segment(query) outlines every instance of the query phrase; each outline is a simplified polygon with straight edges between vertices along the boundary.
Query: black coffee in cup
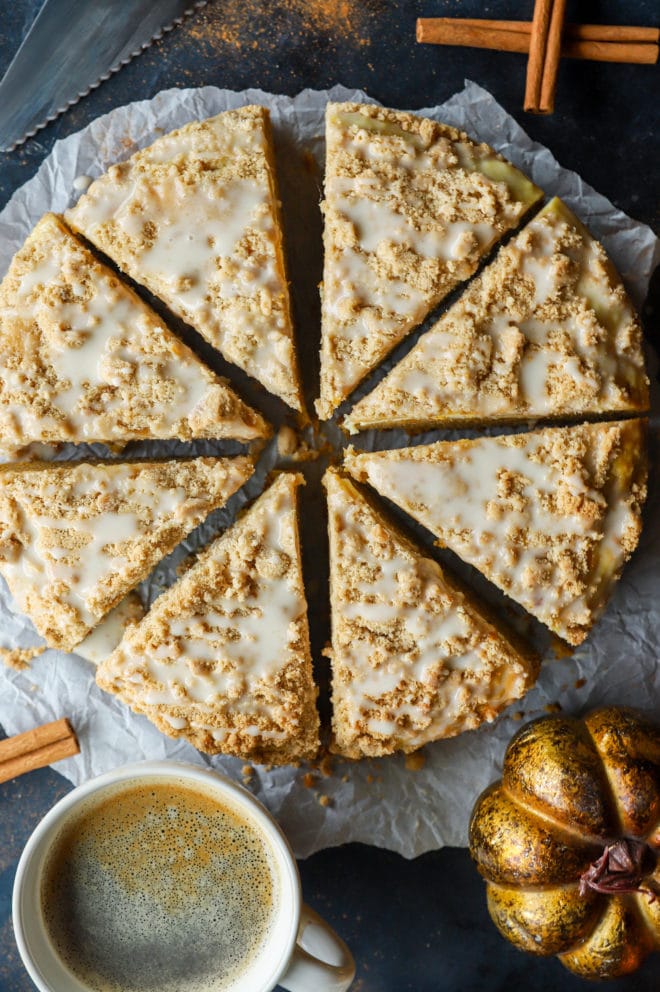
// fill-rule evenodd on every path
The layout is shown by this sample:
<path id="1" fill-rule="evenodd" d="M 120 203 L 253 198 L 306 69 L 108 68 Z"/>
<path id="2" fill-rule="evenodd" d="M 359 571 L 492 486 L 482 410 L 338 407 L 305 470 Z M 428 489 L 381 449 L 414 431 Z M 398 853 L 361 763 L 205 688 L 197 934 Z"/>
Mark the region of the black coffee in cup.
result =
<path id="1" fill-rule="evenodd" d="M 50 849 L 42 876 L 41 907 L 47 934 L 61 962 L 87 987 L 102 992 L 226 992 L 248 972 L 272 934 L 282 889 L 278 863 L 268 840 L 240 810 L 185 781 L 160 777 L 113 785 L 89 798 L 64 824 Z"/>

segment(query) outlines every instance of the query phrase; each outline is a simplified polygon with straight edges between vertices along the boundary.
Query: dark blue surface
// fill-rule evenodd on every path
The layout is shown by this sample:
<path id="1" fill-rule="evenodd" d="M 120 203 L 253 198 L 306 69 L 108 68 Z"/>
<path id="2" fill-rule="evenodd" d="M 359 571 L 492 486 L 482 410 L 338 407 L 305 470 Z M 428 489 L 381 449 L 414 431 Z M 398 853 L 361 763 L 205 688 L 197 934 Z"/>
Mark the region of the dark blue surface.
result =
<path id="1" fill-rule="evenodd" d="M 351 0 L 353 24 L 361 29 L 332 37 L 312 18 L 303 19 L 291 12 L 291 3 L 264 0 L 260 9 L 255 0 L 217 0 L 196 21 L 173 32 L 17 152 L 0 156 L 0 206 L 33 174 L 56 139 L 79 129 L 98 115 L 124 103 L 151 96 L 163 88 L 210 84 L 240 89 L 251 85 L 291 95 L 306 86 L 323 88 L 336 83 L 363 88 L 387 105 L 412 108 L 441 102 L 470 78 L 487 87 L 536 139 L 548 145 L 562 164 L 575 170 L 627 212 L 659 228 L 658 69 L 570 62 L 562 63 L 554 116 L 543 118 L 526 116 L 521 111 L 525 63 L 520 56 L 415 45 L 414 20 L 418 15 L 531 18 L 532 3 L 424 0 Z M 355 992 L 508 992 L 531 987 L 537 992 L 584 992 L 590 985 L 569 975 L 556 961 L 533 958 L 514 951 L 497 933 L 488 918 L 482 883 L 464 850 L 442 850 L 410 862 L 374 848 L 352 845 L 316 855 L 301 864 L 305 896 L 345 937 L 359 962 Z M 16 863 L 25 840 L 45 811 L 69 788 L 53 771 L 42 771 L 0 787 L 0 992 L 28 992 L 33 988 L 18 959 L 10 924 L 10 893 Z M 569 3 L 569 20 L 636 24 L 657 24 L 658 0 Z M 5 68 L 40 5 L 39 0 L 0 0 L 0 73 Z M 657 992 L 660 985 L 660 958 L 654 958 L 632 978 L 598 986 L 623 992 Z M 239 33 L 240 48 L 222 35 L 250 24 L 250 31 Z M 249 13 L 237 18 L 240 5 Z"/>

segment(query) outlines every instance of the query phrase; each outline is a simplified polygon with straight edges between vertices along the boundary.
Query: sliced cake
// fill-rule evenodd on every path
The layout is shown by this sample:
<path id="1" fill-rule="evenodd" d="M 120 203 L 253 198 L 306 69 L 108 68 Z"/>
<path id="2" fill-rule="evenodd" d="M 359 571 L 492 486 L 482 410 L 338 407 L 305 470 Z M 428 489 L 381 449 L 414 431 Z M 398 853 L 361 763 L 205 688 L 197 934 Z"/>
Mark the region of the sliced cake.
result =
<path id="1" fill-rule="evenodd" d="M 648 383 L 645 373 L 640 324 L 619 277 L 603 249 L 561 201 L 555 198 L 513 239 L 469 286 L 459 299 L 368 396 L 357 403 L 344 423 L 352 433 L 362 429 L 399 427 L 414 430 L 497 421 L 513 423 L 535 418 L 562 419 L 644 412 L 648 407 Z"/>
<path id="2" fill-rule="evenodd" d="M 330 469 L 324 479 L 328 498 L 332 627 L 333 715 L 333 750 L 349 758 L 413 751 L 427 743 L 462 733 L 494 719 L 503 708 L 523 695 L 536 680 L 537 662 L 531 654 L 520 653 L 507 634 L 484 616 L 476 602 L 465 594 L 434 560 L 424 554 L 381 514 L 347 479 Z"/>
<path id="3" fill-rule="evenodd" d="M 223 505 L 253 473 L 253 461 L 248 457 L 224 459 L 206 458 L 154 462 L 82 463 L 38 463 L 0 466 L 0 574 L 6 580 L 18 609 L 28 615 L 49 646 L 71 651 L 125 595 L 149 574 L 153 567 L 214 509 Z"/>
<path id="4" fill-rule="evenodd" d="M 245 760 L 281 764 L 312 757 L 319 748 L 318 718 L 310 652 L 306 602 L 302 575 L 295 494 L 303 476 L 283 473 L 245 514 L 226 532 L 207 548 L 179 581 L 159 597 L 145 618 L 129 630 L 115 652 L 98 668 L 97 681 L 103 689 L 115 693 L 134 710 L 149 717 L 164 733 L 189 740 L 199 751 L 237 755 Z"/>
<path id="5" fill-rule="evenodd" d="M 227 358 L 296 410 L 303 408 L 296 360 L 268 111 L 264 107 L 248 106 L 199 122 L 193 122 L 163 137 L 98 178 L 65 217 L 69 223 L 108 256 L 126 273 L 165 302 L 171 311 L 193 327 Z"/>
<path id="6" fill-rule="evenodd" d="M 0 287 L 0 452 L 12 456 L 31 443 L 89 442 L 121 443 L 140 438 L 232 438 L 243 442 L 269 435 L 267 424 L 170 332 L 165 323 L 85 247 L 56 216 L 46 213 L 16 255 Z"/>
<path id="7" fill-rule="evenodd" d="M 622 568 L 636 546 L 641 528 L 641 510 L 646 494 L 646 421 L 631 420 L 542 430 L 520 434 L 447 442 L 373 453 L 348 452 L 345 466 L 356 479 L 366 481 L 435 534 L 441 546 L 446 546 L 477 569 L 561 637 L 575 646 L 583 641 L 606 604 Z"/>
<path id="8" fill-rule="evenodd" d="M 476 270 L 480 260 L 506 232 L 517 226 L 526 211 L 541 198 L 543 192 L 487 145 L 475 143 L 460 131 L 426 118 L 369 105 L 330 103 L 327 108 L 326 129 L 325 229 L 324 234 L 325 257 L 322 296 L 321 382 L 317 413 L 325 421 L 358 384 L 447 294 Z"/>

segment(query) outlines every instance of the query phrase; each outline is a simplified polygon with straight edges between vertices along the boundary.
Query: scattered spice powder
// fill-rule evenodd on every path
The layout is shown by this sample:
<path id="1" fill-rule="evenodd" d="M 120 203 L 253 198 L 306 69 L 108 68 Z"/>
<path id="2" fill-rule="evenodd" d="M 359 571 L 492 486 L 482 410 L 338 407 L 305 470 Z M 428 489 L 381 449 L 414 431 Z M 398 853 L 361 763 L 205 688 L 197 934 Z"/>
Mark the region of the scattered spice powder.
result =
<path id="1" fill-rule="evenodd" d="M 182 30 L 198 45 L 204 45 L 215 50 L 228 49 L 238 52 L 253 49 L 268 51 L 308 40 L 314 36 L 362 47 L 370 45 L 370 25 L 379 14 L 384 14 L 388 0 L 272 0 L 268 3 L 258 0 L 228 0 L 222 3 L 216 0 L 182 25 Z"/>
<path id="2" fill-rule="evenodd" d="M 580 678 L 575 681 L 575 689 L 579 689 L 583 687 L 586 683 L 587 682 L 586 678 Z"/>
<path id="3" fill-rule="evenodd" d="M 332 805 L 332 801 L 330 797 L 324 794 L 322 794 L 317 797 L 319 805 L 326 808 Z"/>
<path id="4" fill-rule="evenodd" d="M 307 772 L 303 777 L 303 784 L 307 789 L 312 788 L 315 784 L 317 776 L 310 772 Z"/>

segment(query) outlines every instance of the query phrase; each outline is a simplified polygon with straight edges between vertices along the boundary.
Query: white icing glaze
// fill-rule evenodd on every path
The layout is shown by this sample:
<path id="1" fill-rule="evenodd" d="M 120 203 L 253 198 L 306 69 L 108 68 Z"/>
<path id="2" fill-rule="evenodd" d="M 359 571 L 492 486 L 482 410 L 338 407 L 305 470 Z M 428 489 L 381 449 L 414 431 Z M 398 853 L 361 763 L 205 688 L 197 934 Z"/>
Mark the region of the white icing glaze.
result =
<path id="1" fill-rule="evenodd" d="M 34 402 L 34 387 L 27 375 L 30 369 L 15 367 L 8 349 L 0 360 L 0 413 L 5 425 L 12 423 L 13 431 L 5 430 L 5 442 L 24 443 L 41 439 L 126 440 L 134 430 L 143 433 L 148 422 L 150 436 L 174 437 L 186 420 L 195 431 L 197 412 L 206 406 L 215 411 L 214 395 L 221 387 L 194 355 L 178 343 L 136 298 L 107 273 L 99 269 L 94 272 L 95 295 L 87 301 L 80 290 L 72 300 L 64 288 L 64 274 L 75 284 L 75 273 L 86 274 L 86 257 L 74 239 L 60 228 L 50 224 L 43 228 L 49 254 L 22 278 L 19 291 L 0 310 L 0 322 L 19 318 L 57 379 L 47 389 L 51 412 Z M 256 433 L 237 415 L 218 424 L 218 433 L 249 440 Z M 213 429 L 208 412 L 202 428 L 207 434 Z M 153 391 L 165 390 L 166 403 L 153 397 Z"/>
<path id="2" fill-rule="evenodd" d="M 318 408 L 323 418 L 360 380 L 450 289 L 473 272 L 479 258 L 522 210 L 521 204 L 505 196 L 500 205 L 487 191 L 489 186 L 502 194 L 502 183 L 495 183 L 474 163 L 483 157 L 482 149 L 471 148 L 470 164 L 448 135 L 428 143 L 418 135 L 395 124 L 330 107 L 327 121 L 328 169 L 325 192 L 326 244 L 323 290 L 322 390 Z M 340 176 L 333 168 L 335 155 L 351 156 L 351 168 Z M 460 173 L 459 192 L 445 181 L 452 170 Z M 406 274 L 397 279 L 396 271 Z"/>
<path id="3" fill-rule="evenodd" d="M 269 723 L 277 719 L 277 709 L 262 697 L 264 688 L 272 692 L 282 671 L 298 650 L 294 645 L 300 636 L 297 621 L 306 622 L 306 604 L 299 590 L 300 564 L 290 558 L 295 544 L 295 508 L 287 484 L 276 483 L 234 529 L 244 529 L 259 541 L 259 560 L 287 561 L 284 573 L 261 568 L 249 574 L 250 592 L 246 593 L 244 580 L 235 585 L 230 577 L 231 569 L 244 570 L 247 564 L 231 557 L 232 553 L 221 537 L 207 551 L 204 558 L 218 566 L 218 574 L 226 575 L 213 594 L 207 593 L 205 612 L 193 606 L 199 583 L 208 581 L 198 575 L 199 567 L 194 565 L 180 582 L 158 599 L 150 615 L 165 616 L 170 602 L 176 597 L 178 619 L 165 621 L 166 627 L 157 645 L 145 649 L 140 627 L 130 632 L 108 664 L 106 673 L 121 692 L 140 707 L 157 707 L 162 716 L 172 707 L 177 712 L 166 717 L 174 729 L 190 728 L 209 731 L 220 744 L 231 730 L 208 720 L 211 715 L 221 721 L 224 710 L 251 717 L 267 716 Z M 240 728 L 242 733 L 274 740 L 284 740 L 290 732 L 275 727 L 263 728 L 256 722 Z"/>
<path id="4" fill-rule="evenodd" d="M 208 140 L 200 133 L 167 135 L 145 150 L 119 174 L 98 180 L 67 216 L 75 227 L 110 255 L 137 280 L 161 297 L 177 315 L 190 323 L 230 360 L 258 378 L 269 389 L 291 403 L 296 387 L 292 375 L 294 356 L 287 310 L 288 291 L 277 256 L 276 206 L 269 182 L 264 129 L 254 121 L 250 128 L 235 130 L 223 126 L 222 115 L 206 123 Z M 176 164 L 199 159 L 219 169 L 217 176 L 209 172 L 196 183 L 184 182 Z M 149 166 L 173 165 L 154 177 Z M 236 164 L 235 174 L 223 167 L 234 160 Z M 246 161 L 257 165 L 255 170 L 241 168 Z"/>
<path id="5" fill-rule="evenodd" d="M 19 603 L 29 596 L 33 585 L 61 583 L 64 587 L 60 599 L 75 608 L 85 623 L 93 625 L 98 619 L 87 603 L 108 573 L 123 568 L 130 558 L 133 543 L 144 531 L 144 525 L 135 512 L 120 512 L 94 513 L 87 519 L 76 518 L 66 519 L 45 516 L 27 504 L 23 508 L 22 527 L 28 538 L 16 563 L 4 563 L 3 572 Z M 168 517 L 181 499 L 185 499 L 185 493 L 149 491 L 143 490 L 140 500 L 149 520 L 155 525 Z M 91 475 L 76 486 L 78 497 L 100 495 L 103 489 Z M 131 473 L 129 466 L 120 466 L 114 477 L 114 488 L 125 485 L 132 495 L 136 492 L 129 480 Z M 71 551 L 68 543 L 80 544 L 80 550 Z M 70 531 L 75 537 L 65 537 Z"/>
<path id="6" fill-rule="evenodd" d="M 447 259 L 464 257 L 465 252 L 461 250 L 461 239 L 467 234 L 474 234 L 479 244 L 489 244 L 496 235 L 495 229 L 487 223 L 471 224 L 464 221 L 444 222 L 440 219 L 435 219 L 432 227 L 420 230 L 397 208 L 401 205 L 393 194 L 384 199 L 384 192 L 374 180 L 356 178 L 332 177 L 327 184 L 326 191 L 333 210 L 353 226 L 360 250 L 367 253 L 377 253 L 382 243 L 390 243 L 410 249 L 422 257 Z"/>
<path id="7" fill-rule="evenodd" d="M 618 334 L 624 338 L 636 324 L 631 306 L 618 295 L 603 262 L 602 249 L 581 230 L 577 243 L 567 244 L 566 237 L 577 230 L 567 221 L 568 211 L 552 202 L 504 249 L 486 272 L 472 283 L 465 295 L 428 332 L 372 393 L 356 405 L 346 423 L 350 431 L 379 423 L 466 417 L 535 417 L 585 411 L 628 409 L 630 404 L 629 383 L 643 390 L 643 358 L 640 350 L 618 348 Z M 480 308 L 481 285 L 512 262 L 533 292 L 524 314 L 513 319 L 503 276 L 501 295 L 485 311 Z M 564 289 L 568 271 L 575 286 L 568 298 Z M 567 387 L 566 376 L 570 376 L 576 388 Z M 556 306 L 563 308 L 563 316 L 557 316 Z M 547 303 L 554 309 L 543 311 Z"/>
<path id="8" fill-rule="evenodd" d="M 358 494 L 331 476 L 326 476 L 331 540 L 331 567 L 333 595 L 333 689 L 335 709 L 341 708 L 342 734 L 347 720 L 356 735 L 363 723 L 370 734 L 396 738 L 397 746 L 411 747 L 476 726 L 475 705 L 490 706 L 491 715 L 523 692 L 522 669 L 511 665 L 508 678 L 504 678 L 485 650 L 486 639 L 498 637 L 486 621 L 478 622 L 459 591 L 448 584 L 435 561 L 416 556 L 391 533 L 394 549 L 389 558 L 373 535 L 384 526 Z M 398 644 L 409 644 L 408 650 L 388 647 L 388 634 Z M 425 703 L 409 703 L 411 693 L 421 693 Z M 350 577 L 357 570 L 369 576 L 356 582 Z M 502 665 L 511 659 L 511 650 L 507 647 Z"/>
<path id="9" fill-rule="evenodd" d="M 75 192 L 85 192 L 89 187 L 93 181 L 91 177 L 86 175 L 79 175 L 74 178 L 72 185 Z"/>
<path id="10" fill-rule="evenodd" d="M 139 601 L 135 594 L 131 594 L 114 608 L 106 616 L 75 648 L 75 653 L 96 665 L 106 660 L 117 647 L 121 641 L 128 624 L 135 621 L 140 614 L 138 610 Z"/>
<path id="11" fill-rule="evenodd" d="M 542 446 L 569 429 L 557 429 L 519 436 L 523 443 L 515 443 L 513 438 L 481 438 L 464 448 L 442 442 L 398 452 L 348 455 L 348 470 L 366 479 L 379 491 L 419 521 L 455 552 L 480 570 L 538 618 L 560 633 L 574 616 L 589 616 L 589 586 L 578 592 L 563 577 L 562 554 L 588 558 L 599 545 L 613 546 L 614 562 L 622 562 L 622 534 L 635 523 L 632 511 L 627 504 L 614 513 L 609 510 L 605 494 L 590 487 L 588 470 L 569 472 L 563 461 L 549 456 Z M 581 513 L 562 511 L 562 505 L 585 508 Z M 588 444 L 598 443 L 596 433 Z"/>
<path id="12" fill-rule="evenodd" d="M 191 499 L 183 487 L 164 489 L 155 486 L 152 471 L 140 471 L 140 465 L 121 463 L 107 466 L 82 463 L 64 477 L 45 478 L 42 472 L 35 472 L 34 489 L 12 490 L 11 475 L 0 477 L 0 529 L 8 543 L 0 547 L 2 572 L 21 610 L 34 617 L 42 590 L 56 588 L 56 603 L 72 608 L 80 621 L 93 628 L 104 614 L 96 599 L 102 600 L 110 579 L 125 571 L 128 590 L 142 577 L 137 572 L 135 581 L 131 581 L 134 553 L 147 536 L 154 537 L 164 528 L 177 524 L 182 536 L 200 522 L 213 504 L 213 500 Z M 238 458 L 239 466 L 231 460 L 227 463 L 224 484 L 228 498 L 245 479 L 245 464 Z M 67 500 L 67 494 L 71 500 L 71 509 L 55 516 L 48 513 L 49 505 Z M 10 543 L 15 535 L 19 537 L 20 545 Z"/>

